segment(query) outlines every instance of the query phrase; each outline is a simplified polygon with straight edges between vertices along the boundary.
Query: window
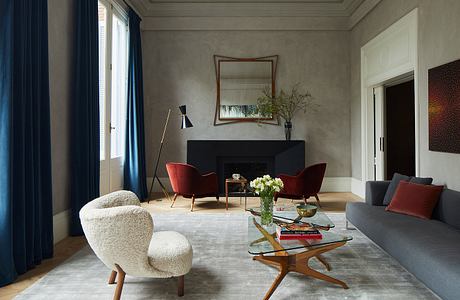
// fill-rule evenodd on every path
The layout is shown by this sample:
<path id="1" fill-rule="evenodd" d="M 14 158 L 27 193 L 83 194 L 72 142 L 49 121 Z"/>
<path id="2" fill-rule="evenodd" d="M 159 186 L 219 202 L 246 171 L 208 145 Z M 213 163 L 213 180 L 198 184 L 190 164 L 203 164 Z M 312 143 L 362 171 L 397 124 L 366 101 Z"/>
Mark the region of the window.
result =
<path id="1" fill-rule="evenodd" d="M 127 15 L 116 3 L 111 0 L 99 0 L 99 63 L 100 129 L 100 187 L 101 195 L 123 187 L 123 172 L 125 145 L 126 111 L 127 105 L 127 78 L 128 34 Z"/>
<path id="2" fill-rule="evenodd" d="M 116 15 L 113 15 L 112 24 L 112 94 L 111 117 L 111 126 L 114 130 L 111 130 L 111 158 L 120 157 L 124 157 L 125 145 L 126 110 L 127 86 L 127 27 L 125 21 Z"/>
<path id="3" fill-rule="evenodd" d="M 107 11 L 106 7 L 99 2 L 98 11 L 98 28 L 99 50 L 99 98 L 100 120 L 100 159 L 103 160 L 105 159 L 105 118 L 105 104 L 106 100 L 105 96 L 106 84 L 106 53 L 107 49 L 106 45 L 107 27 Z"/>

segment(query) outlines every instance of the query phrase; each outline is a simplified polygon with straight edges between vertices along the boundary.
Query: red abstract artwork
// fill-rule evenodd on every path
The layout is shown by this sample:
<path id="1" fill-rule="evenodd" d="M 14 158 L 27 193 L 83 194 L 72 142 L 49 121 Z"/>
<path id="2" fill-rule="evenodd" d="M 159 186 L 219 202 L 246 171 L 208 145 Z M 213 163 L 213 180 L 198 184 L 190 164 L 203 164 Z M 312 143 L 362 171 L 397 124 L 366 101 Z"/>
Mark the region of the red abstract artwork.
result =
<path id="1" fill-rule="evenodd" d="M 429 90 L 429 150 L 436 151 L 454 153 L 460 153 L 460 59 L 434 68 L 428 70 Z"/>

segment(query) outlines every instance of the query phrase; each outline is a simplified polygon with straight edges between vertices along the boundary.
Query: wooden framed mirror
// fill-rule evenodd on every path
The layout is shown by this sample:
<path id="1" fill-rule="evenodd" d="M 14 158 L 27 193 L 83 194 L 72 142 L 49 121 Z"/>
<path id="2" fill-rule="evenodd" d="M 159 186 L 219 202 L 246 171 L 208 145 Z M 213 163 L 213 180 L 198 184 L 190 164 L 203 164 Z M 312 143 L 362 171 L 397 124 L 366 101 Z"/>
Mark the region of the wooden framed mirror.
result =
<path id="1" fill-rule="evenodd" d="M 279 125 L 278 118 L 275 116 L 261 118 L 256 109 L 257 105 L 257 99 L 263 95 L 263 90 L 268 88 L 274 97 L 276 90 L 276 74 L 278 55 L 254 58 L 238 58 L 214 55 L 214 62 L 215 66 L 217 89 L 216 106 L 214 122 L 214 126 L 242 122 L 257 122 L 267 124 Z"/>

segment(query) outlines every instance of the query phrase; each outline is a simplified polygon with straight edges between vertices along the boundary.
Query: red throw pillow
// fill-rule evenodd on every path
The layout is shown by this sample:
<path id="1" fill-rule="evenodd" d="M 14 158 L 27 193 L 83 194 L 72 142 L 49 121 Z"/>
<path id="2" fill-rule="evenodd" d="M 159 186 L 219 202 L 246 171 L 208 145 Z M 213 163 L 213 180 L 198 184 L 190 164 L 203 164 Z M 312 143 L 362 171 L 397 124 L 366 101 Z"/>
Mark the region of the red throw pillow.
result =
<path id="1" fill-rule="evenodd" d="M 401 181 L 398 186 L 392 199 L 386 210 L 394 212 L 413 216 L 425 219 L 431 219 L 433 210 L 438 201 L 443 188 L 443 186 L 417 184 L 405 181 Z"/>

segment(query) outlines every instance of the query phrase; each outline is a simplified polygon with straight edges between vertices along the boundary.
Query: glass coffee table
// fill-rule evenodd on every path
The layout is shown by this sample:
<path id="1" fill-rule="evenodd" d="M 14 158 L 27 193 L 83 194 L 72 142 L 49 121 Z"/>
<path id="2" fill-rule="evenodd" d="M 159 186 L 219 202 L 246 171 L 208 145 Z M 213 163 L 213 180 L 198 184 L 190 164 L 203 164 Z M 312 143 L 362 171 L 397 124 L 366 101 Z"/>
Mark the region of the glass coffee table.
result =
<path id="1" fill-rule="evenodd" d="M 253 259 L 258 261 L 267 265 L 273 266 L 279 269 L 279 274 L 266 294 L 264 299 L 269 299 L 283 279 L 290 272 L 295 272 L 340 285 L 347 290 L 348 286 L 343 282 L 311 268 L 308 263 L 311 258 L 316 258 L 330 271 L 331 267 L 321 254 L 342 246 L 352 239 L 351 237 L 339 235 L 328 230 L 334 227 L 333 222 L 322 212 L 318 210 L 314 217 L 306 218 L 299 218 L 294 206 L 281 211 L 274 211 L 274 223 L 293 223 L 295 220 L 299 222 L 308 223 L 318 228 L 322 234 L 322 239 L 294 240 L 287 240 L 279 241 L 276 237 L 276 225 L 268 227 L 260 225 L 259 209 L 254 209 L 248 210 L 253 216 L 248 217 L 248 252 L 254 256 Z"/>

